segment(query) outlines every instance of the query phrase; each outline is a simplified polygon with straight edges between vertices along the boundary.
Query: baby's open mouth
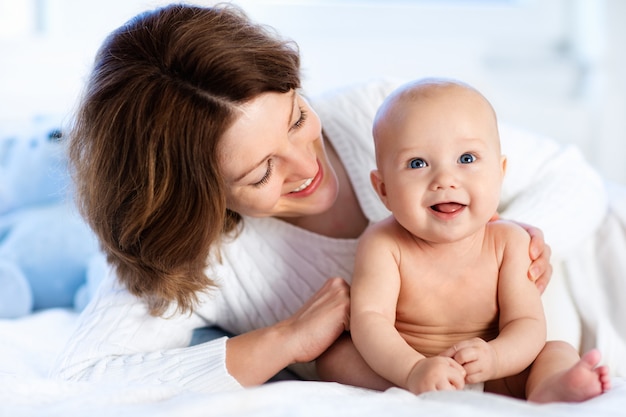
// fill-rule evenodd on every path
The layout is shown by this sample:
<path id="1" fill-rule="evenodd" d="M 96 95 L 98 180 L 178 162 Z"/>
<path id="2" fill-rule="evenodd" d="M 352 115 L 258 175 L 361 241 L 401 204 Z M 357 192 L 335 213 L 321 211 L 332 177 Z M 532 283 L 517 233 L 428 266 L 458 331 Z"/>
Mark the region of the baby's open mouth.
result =
<path id="1" fill-rule="evenodd" d="M 465 205 L 458 203 L 451 202 L 447 203 L 442 203 L 431 206 L 431 210 L 442 213 L 453 213 L 465 207 Z"/>

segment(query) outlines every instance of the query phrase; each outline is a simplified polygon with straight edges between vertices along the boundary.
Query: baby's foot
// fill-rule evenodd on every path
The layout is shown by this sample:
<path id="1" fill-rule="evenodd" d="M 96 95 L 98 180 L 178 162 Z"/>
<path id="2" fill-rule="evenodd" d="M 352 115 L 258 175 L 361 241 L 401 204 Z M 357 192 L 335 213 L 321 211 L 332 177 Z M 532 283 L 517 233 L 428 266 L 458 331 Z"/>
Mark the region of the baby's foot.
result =
<path id="1" fill-rule="evenodd" d="M 593 398 L 610 389 L 610 378 L 608 366 L 597 366 L 601 359 L 599 350 L 593 349 L 582 356 L 579 362 L 569 369 L 553 376 L 542 382 L 527 400 L 539 403 L 556 402 L 580 402 Z"/>

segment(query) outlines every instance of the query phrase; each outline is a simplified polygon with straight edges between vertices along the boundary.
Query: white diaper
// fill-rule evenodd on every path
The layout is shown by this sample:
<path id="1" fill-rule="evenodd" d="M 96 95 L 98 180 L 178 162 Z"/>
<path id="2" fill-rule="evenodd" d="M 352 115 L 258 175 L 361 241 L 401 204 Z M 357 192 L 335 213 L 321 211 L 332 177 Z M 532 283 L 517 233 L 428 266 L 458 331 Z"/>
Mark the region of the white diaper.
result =
<path id="1" fill-rule="evenodd" d="M 484 390 L 484 382 L 478 382 L 480 383 L 468 384 L 465 385 L 463 390 L 466 391 L 472 391 L 483 392 Z"/>

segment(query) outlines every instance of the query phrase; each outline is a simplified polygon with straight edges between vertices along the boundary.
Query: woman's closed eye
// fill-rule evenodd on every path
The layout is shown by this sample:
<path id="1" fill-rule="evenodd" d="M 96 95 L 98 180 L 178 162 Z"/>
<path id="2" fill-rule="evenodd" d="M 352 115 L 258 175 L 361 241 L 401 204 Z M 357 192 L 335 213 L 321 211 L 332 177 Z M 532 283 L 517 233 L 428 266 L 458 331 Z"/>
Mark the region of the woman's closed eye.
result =
<path id="1" fill-rule="evenodd" d="M 260 187 L 268 183 L 272 173 L 273 169 L 273 163 L 272 159 L 268 159 L 267 162 L 267 168 L 265 173 L 262 178 L 258 181 L 254 183 L 250 184 L 255 187 Z"/>
<path id="2" fill-rule="evenodd" d="M 300 108 L 300 115 L 299 117 L 293 125 L 291 130 L 296 130 L 302 127 L 304 124 L 308 116 L 308 113 L 305 108 L 301 107 Z"/>

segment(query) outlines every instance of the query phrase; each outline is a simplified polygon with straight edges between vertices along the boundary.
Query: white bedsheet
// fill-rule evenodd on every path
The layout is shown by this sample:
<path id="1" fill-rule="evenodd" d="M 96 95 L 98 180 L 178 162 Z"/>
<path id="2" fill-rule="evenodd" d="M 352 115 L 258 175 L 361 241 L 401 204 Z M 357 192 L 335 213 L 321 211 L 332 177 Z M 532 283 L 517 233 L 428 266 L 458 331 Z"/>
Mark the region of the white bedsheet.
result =
<path id="1" fill-rule="evenodd" d="M 0 416 L 62 416 L 66 417 L 125 416 L 229 416 L 234 417 L 267 416 L 377 416 L 482 416 L 622 416 L 626 415 L 626 380 L 620 377 L 613 378 L 614 389 L 595 399 L 581 404 L 560 404 L 538 405 L 490 394 L 471 392 L 448 392 L 430 393 L 416 396 L 397 388 L 381 393 L 331 383 L 290 381 L 272 383 L 256 388 L 241 391 L 208 395 L 182 391 L 168 385 L 152 386 L 110 385 L 54 381 L 45 378 L 50 365 L 70 334 L 77 316 L 73 311 L 56 309 L 44 311 L 18 320 L 0 320 Z"/>

